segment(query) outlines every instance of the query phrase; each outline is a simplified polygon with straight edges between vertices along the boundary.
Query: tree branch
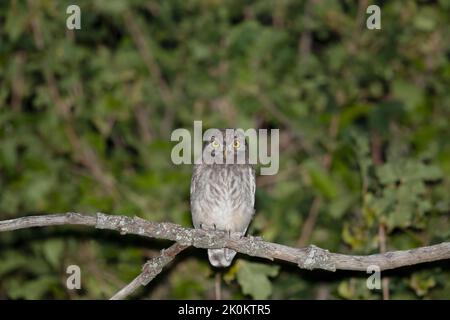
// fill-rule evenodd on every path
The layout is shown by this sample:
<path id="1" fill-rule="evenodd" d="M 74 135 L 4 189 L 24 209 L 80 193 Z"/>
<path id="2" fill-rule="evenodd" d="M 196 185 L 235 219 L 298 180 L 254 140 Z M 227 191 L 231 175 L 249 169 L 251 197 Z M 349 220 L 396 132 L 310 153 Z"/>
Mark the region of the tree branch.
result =
<path id="1" fill-rule="evenodd" d="M 138 217 L 131 218 L 126 216 L 110 215 L 99 213 L 93 216 L 70 212 L 70 213 L 26 217 L 10 220 L 0 221 L 0 232 L 36 227 L 72 224 L 93 226 L 99 229 L 106 229 L 118 231 L 123 235 L 128 234 L 133 234 L 151 238 L 171 240 L 176 242 L 183 246 L 193 246 L 199 248 L 230 248 L 240 253 L 272 260 L 276 259 L 294 263 L 305 269 L 320 269 L 332 271 L 339 270 L 345 270 L 366 271 L 368 266 L 377 265 L 382 271 L 427 262 L 450 259 L 450 242 L 443 243 L 409 250 L 395 251 L 379 254 L 363 256 L 332 253 L 327 250 L 312 245 L 302 248 L 296 248 L 264 241 L 260 238 L 250 236 L 242 237 L 237 233 L 229 233 L 222 231 L 209 231 L 198 229 L 186 228 L 176 224 L 151 222 Z"/>
<path id="2" fill-rule="evenodd" d="M 157 276 L 167 264 L 171 262 L 175 257 L 179 253 L 189 246 L 182 245 L 178 243 L 175 243 L 167 249 L 163 249 L 160 255 L 146 262 L 143 267 L 141 273 L 135 279 L 122 289 L 115 294 L 110 300 L 120 300 L 124 299 L 134 292 L 141 286 L 145 286 Z"/>

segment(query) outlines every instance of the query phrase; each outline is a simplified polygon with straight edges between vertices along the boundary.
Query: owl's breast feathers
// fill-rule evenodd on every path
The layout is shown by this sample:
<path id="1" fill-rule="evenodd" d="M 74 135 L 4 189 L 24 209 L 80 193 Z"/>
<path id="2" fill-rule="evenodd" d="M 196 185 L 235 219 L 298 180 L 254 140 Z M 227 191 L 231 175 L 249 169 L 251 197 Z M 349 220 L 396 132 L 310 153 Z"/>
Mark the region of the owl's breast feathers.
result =
<path id="1" fill-rule="evenodd" d="M 252 218 L 254 211 L 255 183 L 255 176 L 253 168 L 248 165 L 197 165 L 194 168 L 191 184 L 191 208 L 193 221 L 195 227 L 200 227 L 200 225 L 213 226 L 220 230 L 229 230 L 239 232 L 245 232 Z"/>

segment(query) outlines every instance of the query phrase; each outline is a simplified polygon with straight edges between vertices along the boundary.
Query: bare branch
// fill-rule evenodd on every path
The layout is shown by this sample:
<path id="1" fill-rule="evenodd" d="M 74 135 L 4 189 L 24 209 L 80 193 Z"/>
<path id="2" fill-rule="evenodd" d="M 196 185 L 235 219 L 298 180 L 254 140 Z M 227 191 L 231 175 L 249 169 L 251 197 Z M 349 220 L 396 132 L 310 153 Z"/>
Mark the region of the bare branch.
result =
<path id="1" fill-rule="evenodd" d="M 302 248 L 296 248 L 264 241 L 260 238 L 250 236 L 242 237 L 236 233 L 229 234 L 223 231 L 209 231 L 198 229 L 186 228 L 176 224 L 151 222 L 138 217 L 130 218 L 130 217 L 97 213 L 96 217 L 71 212 L 66 214 L 32 216 L 4 221 L 0 221 L 0 232 L 33 227 L 72 224 L 94 226 L 99 229 L 106 229 L 118 231 L 122 234 L 133 234 L 151 238 L 164 239 L 174 241 L 184 246 L 193 246 L 199 248 L 229 248 L 241 253 L 272 260 L 276 259 L 296 263 L 300 268 L 309 269 L 320 269 L 332 271 L 339 270 L 345 270 L 366 271 L 368 266 L 377 265 L 382 271 L 427 262 L 450 259 L 450 242 L 408 250 L 387 252 L 387 253 L 362 256 L 331 253 L 327 250 L 312 245 Z"/>
<path id="2" fill-rule="evenodd" d="M 145 286 L 157 276 L 167 264 L 171 262 L 175 257 L 179 253 L 188 247 L 180 244 L 176 243 L 167 249 L 163 249 L 160 255 L 150 260 L 145 263 L 140 274 L 131 282 L 126 286 L 116 293 L 110 300 L 120 300 L 124 299 L 130 295 L 135 291 L 141 286 Z"/>
<path id="3" fill-rule="evenodd" d="M 34 227 L 39 227 L 57 225 L 63 225 L 67 224 L 95 226 L 97 222 L 97 218 L 95 216 L 83 215 L 73 212 L 67 212 L 69 213 L 35 216 L 28 216 L 20 218 L 8 220 L 0 221 L 0 232 L 9 231 Z"/>

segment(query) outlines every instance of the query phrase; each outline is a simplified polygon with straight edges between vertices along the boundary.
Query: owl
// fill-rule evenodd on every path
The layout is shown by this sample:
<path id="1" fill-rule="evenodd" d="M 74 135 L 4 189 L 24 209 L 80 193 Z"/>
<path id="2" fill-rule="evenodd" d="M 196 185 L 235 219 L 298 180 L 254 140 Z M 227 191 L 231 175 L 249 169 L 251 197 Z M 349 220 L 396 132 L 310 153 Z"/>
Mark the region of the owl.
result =
<path id="1" fill-rule="evenodd" d="M 236 232 L 244 235 L 254 215 L 255 191 L 255 172 L 253 167 L 249 162 L 248 144 L 242 131 L 233 129 L 211 129 L 205 132 L 203 150 L 203 163 L 194 165 L 191 182 L 190 201 L 192 218 L 194 227 L 209 230 L 220 230 L 228 232 Z M 208 257 L 211 264 L 216 267 L 228 267 L 237 253 L 227 248 L 208 250 Z"/>

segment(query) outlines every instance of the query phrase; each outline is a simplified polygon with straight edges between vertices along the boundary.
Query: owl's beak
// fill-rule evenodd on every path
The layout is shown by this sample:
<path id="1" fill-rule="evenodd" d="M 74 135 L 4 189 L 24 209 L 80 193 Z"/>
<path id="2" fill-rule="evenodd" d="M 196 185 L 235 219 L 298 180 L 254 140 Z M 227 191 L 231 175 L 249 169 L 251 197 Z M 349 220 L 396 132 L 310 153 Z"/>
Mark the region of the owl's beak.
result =
<path id="1" fill-rule="evenodd" d="M 226 159 L 227 157 L 227 152 L 225 148 L 224 147 L 223 154 L 223 158 Z"/>

